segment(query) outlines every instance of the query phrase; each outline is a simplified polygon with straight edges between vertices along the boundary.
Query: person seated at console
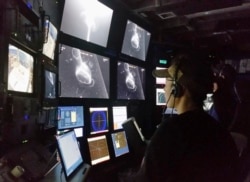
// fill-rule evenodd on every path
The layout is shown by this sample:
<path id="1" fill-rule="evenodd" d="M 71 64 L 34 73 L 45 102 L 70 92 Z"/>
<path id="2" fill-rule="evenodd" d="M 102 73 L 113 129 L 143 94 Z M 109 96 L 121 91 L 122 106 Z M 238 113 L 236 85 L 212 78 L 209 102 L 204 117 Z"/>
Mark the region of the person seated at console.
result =
<path id="1" fill-rule="evenodd" d="M 235 69 L 230 65 L 229 64 L 225 64 L 221 65 L 216 67 L 218 68 L 214 68 L 214 73 L 215 77 L 214 84 L 212 100 L 213 100 L 213 104 L 209 111 L 209 114 L 213 116 L 223 127 L 228 129 L 233 120 L 233 117 L 235 113 L 236 102 L 236 98 L 234 88 L 234 84 L 236 80 L 237 73 Z"/>
<path id="2" fill-rule="evenodd" d="M 164 89 L 167 102 L 167 107 L 176 109 L 177 114 L 171 117 L 166 121 L 162 122 L 151 138 L 151 140 L 147 147 L 142 163 L 138 171 L 126 177 L 123 175 L 121 181 L 156 182 L 223 182 L 225 181 L 230 182 L 237 181 L 237 162 L 238 158 L 236 146 L 229 132 L 224 128 L 220 126 L 216 120 L 203 110 L 203 102 L 207 95 L 212 89 L 213 83 L 211 67 L 201 58 L 194 54 L 180 54 L 175 56 L 170 67 L 167 69 L 153 71 L 153 76 L 167 78 Z"/>

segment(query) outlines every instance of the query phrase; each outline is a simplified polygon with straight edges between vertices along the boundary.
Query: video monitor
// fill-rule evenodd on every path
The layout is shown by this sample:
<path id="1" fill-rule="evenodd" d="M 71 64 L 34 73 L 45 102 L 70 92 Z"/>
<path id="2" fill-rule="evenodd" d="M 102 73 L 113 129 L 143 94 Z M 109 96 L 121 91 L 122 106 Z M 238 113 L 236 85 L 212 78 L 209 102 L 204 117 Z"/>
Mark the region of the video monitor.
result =
<path id="1" fill-rule="evenodd" d="M 122 129 L 122 124 L 126 119 L 127 121 L 127 106 L 114 106 L 112 107 L 113 121 L 113 129 L 115 130 Z"/>
<path id="2" fill-rule="evenodd" d="M 143 61 L 146 61 L 146 58 L 148 50 L 151 35 L 152 34 L 139 26 L 135 23 L 129 20 L 127 20 L 127 23 L 123 40 L 122 48 L 121 52 L 124 54 L 134 58 L 136 58 Z"/>
<path id="3" fill-rule="evenodd" d="M 124 62 L 118 61 L 117 66 L 117 99 L 136 100 L 145 100 L 145 92 L 144 94 L 146 80 L 145 79 L 145 68 L 144 68 Z"/>
<path id="4" fill-rule="evenodd" d="M 65 0 L 64 8 L 63 13 L 61 25 L 61 31 L 64 33 L 72 36 L 95 44 L 104 47 L 108 46 L 107 45 L 110 29 L 113 14 L 113 10 L 102 3 L 96 0 Z"/>
<path id="5" fill-rule="evenodd" d="M 165 93 L 164 89 L 160 88 L 156 88 L 156 104 L 157 106 L 161 106 L 164 105 L 165 107 L 166 103 Z"/>
<path id="6" fill-rule="evenodd" d="M 155 78 L 156 80 L 156 84 L 165 85 L 166 82 L 166 78 L 161 78 L 157 77 Z M 165 69 L 167 68 L 160 67 L 156 67 L 156 70 Z"/>
<path id="7" fill-rule="evenodd" d="M 44 70 L 45 80 L 45 87 L 44 98 L 52 98 L 52 99 L 56 98 L 56 73 L 53 72 L 49 70 Z"/>
<path id="8" fill-rule="evenodd" d="M 92 166 L 102 162 L 110 160 L 110 155 L 108 146 L 107 141 L 107 139 L 105 135 L 101 135 L 103 136 L 99 136 L 87 138 L 87 142 L 88 142 L 90 157 Z"/>
<path id="9" fill-rule="evenodd" d="M 65 45 L 61 45 L 59 57 L 59 81 L 61 86 L 60 91 L 60 97 L 81 98 L 88 98 L 107 99 L 109 98 L 110 72 L 110 58 L 106 57 L 93 53 L 78 49 L 79 48 L 72 47 Z"/>
<path id="10" fill-rule="evenodd" d="M 42 52 L 44 55 L 53 60 L 54 60 L 54 55 L 56 44 L 58 32 L 56 28 L 49 20 L 45 20 L 44 27 L 44 34 L 45 34 L 43 47 Z"/>
<path id="11" fill-rule="evenodd" d="M 125 154 L 129 153 L 129 149 L 128 145 L 125 131 L 118 131 L 120 132 L 113 133 L 111 134 L 113 147 L 114 149 L 115 157 L 118 157 Z"/>
<path id="12" fill-rule="evenodd" d="M 81 154 L 78 142 L 74 131 L 73 130 L 60 135 L 58 135 L 56 136 L 58 148 L 58 152 L 61 159 L 61 163 L 63 168 L 63 171 L 67 180 L 71 177 L 76 170 L 79 169 L 82 164 L 83 164 L 84 160 Z"/>
<path id="13" fill-rule="evenodd" d="M 20 47 L 22 46 L 16 46 L 12 44 L 9 44 L 8 51 L 8 66 L 7 79 L 8 77 L 7 84 L 7 90 L 10 91 L 31 94 L 34 92 L 34 58 L 32 54 L 27 50 L 23 48 Z"/>
<path id="14" fill-rule="evenodd" d="M 82 127 L 84 126 L 84 107 L 82 106 L 58 106 L 58 130 L 62 130 L 66 129 Z"/>
<path id="15" fill-rule="evenodd" d="M 58 72 L 57 67 L 49 63 L 45 63 L 47 62 L 43 60 L 42 72 L 41 76 L 42 82 L 41 81 L 42 89 L 41 88 L 42 95 L 42 106 L 45 107 L 56 107 L 58 102 L 57 95 L 58 84 L 57 81 Z"/>
<path id="16" fill-rule="evenodd" d="M 90 134 L 95 134 L 104 132 L 108 132 L 109 130 L 109 123 L 108 112 L 108 108 L 106 107 L 91 107 L 89 108 L 90 114 Z"/>

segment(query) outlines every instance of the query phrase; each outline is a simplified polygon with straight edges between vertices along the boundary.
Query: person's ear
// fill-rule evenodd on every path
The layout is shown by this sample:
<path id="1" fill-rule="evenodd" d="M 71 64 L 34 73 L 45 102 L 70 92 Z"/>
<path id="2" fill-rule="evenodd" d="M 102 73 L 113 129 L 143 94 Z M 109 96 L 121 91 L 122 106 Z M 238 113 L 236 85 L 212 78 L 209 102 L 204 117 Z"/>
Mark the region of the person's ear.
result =
<path id="1" fill-rule="evenodd" d="M 218 83 L 217 82 L 213 82 L 213 92 L 216 92 L 219 88 Z"/>

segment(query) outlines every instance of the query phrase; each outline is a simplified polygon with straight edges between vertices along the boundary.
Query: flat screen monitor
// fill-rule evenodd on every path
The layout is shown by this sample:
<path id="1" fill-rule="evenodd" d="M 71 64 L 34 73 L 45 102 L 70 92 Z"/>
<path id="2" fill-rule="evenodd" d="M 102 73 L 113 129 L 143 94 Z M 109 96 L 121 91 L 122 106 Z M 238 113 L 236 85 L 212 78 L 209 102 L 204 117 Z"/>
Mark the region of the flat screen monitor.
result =
<path id="1" fill-rule="evenodd" d="M 113 14 L 113 10 L 102 3 L 96 0 L 65 0 L 65 2 L 62 19 L 61 27 L 61 31 L 67 34 L 72 36 L 101 46 L 106 48 Z"/>
<path id="2" fill-rule="evenodd" d="M 144 94 L 146 81 L 145 78 L 145 68 L 139 67 L 141 66 L 134 65 L 124 62 L 118 61 L 117 66 L 117 99 L 136 100 L 145 100 L 145 92 Z"/>
<path id="3" fill-rule="evenodd" d="M 113 121 L 113 129 L 115 130 L 122 129 L 122 124 L 126 119 L 127 121 L 127 106 L 114 106 L 112 107 Z"/>
<path id="4" fill-rule="evenodd" d="M 31 94 L 34 92 L 33 83 L 34 85 L 34 58 L 32 54 L 25 49 L 20 46 L 16 46 L 12 44 L 9 44 L 8 61 L 8 70 L 7 75 L 8 79 L 7 82 L 7 90 L 10 91 Z"/>
<path id="5" fill-rule="evenodd" d="M 108 112 L 108 108 L 106 107 L 91 107 L 89 108 L 90 114 L 90 123 L 91 127 L 90 134 L 95 134 L 104 132 L 108 132 L 109 130 L 109 123 Z"/>
<path id="6" fill-rule="evenodd" d="M 58 85 L 57 81 L 58 73 L 57 67 L 49 63 L 45 63 L 47 62 L 43 60 L 43 62 L 42 75 L 41 80 L 42 78 L 42 90 L 41 88 L 42 94 L 42 106 L 45 107 L 56 107 L 58 103 L 57 94 Z"/>
<path id="7" fill-rule="evenodd" d="M 124 54 L 134 58 L 136 58 L 143 61 L 146 61 L 146 58 L 148 50 L 151 34 L 143 28 L 139 26 L 135 23 L 129 20 L 127 20 L 127 22 L 124 36 L 123 41 L 122 48 L 121 52 Z"/>
<path id="8" fill-rule="evenodd" d="M 58 130 L 62 130 L 66 129 L 73 128 L 83 127 L 84 125 L 84 107 L 82 106 L 59 106 L 58 109 Z"/>
<path id="9" fill-rule="evenodd" d="M 107 139 L 105 135 L 101 135 L 103 136 L 99 136 L 87 138 L 87 142 L 88 142 L 90 157 L 92 166 L 102 162 L 110 160 L 110 155 L 108 146 L 107 141 Z"/>
<path id="10" fill-rule="evenodd" d="M 125 131 L 118 131 L 120 132 L 116 132 L 111 134 L 113 147 L 114 149 L 115 157 L 118 157 L 125 154 L 129 153 L 129 149 L 128 145 Z"/>
<path id="11" fill-rule="evenodd" d="M 163 78 L 156 77 L 156 84 L 165 85 L 166 80 L 167 79 Z M 167 68 L 160 67 L 156 67 L 156 70 L 165 69 Z"/>
<path id="12" fill-rule="evenodd" d="M 42 52 L 44 55 L 53 60 L 54 60 L 54 55 L 56 44 L 58 32 L 56 28 L 49 20 L 45 20 L 44 27 L 44 34 L 45 34 L 43 47 Z"/>
<path id="13" fill-rule="evenodd" d="M 49 70 L 44 70 L 45 80 L 45 87 L 44 98 L 50 98 L 55 99 L 56 97 L 56 73 L 53 72 Z"/>
<path id="14" fill-rule="evenodd" d="M 165 92 L 163 88 L 156 88 L 156 105 L 159 106 L 163 106 L 164 105 L 165 107 L 166 103 Z"/>
<path id="15" fill-rule="evenodd" d="M 83 164 L 84 160 L 81 154 L 78 142 L 74 131 L 73 130 L 60 135 L 56 136 L 58 147 L 58 152 L 60 156 L 63 169 L 66 179 L 69 179 L 78 168 Z"/>
<path id="16" fill-rule="evenodd" d="M 59 57 L 59 81 L 61 86 L 60 91 L 60 97 L 81 98 L 92 98 L 109 99 L 110 72 L 110 58 L 106 57 L 93 53 L 89 52 L 65 45 L 61 45 Z"/>

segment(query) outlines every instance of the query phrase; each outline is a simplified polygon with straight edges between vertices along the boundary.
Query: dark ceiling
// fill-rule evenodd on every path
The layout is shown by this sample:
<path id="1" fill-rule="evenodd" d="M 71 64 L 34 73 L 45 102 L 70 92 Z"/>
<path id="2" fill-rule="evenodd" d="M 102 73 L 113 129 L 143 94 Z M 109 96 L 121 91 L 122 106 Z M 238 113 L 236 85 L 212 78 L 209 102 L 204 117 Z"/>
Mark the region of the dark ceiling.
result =
<path id="1" fill-rule="evenodd" d="M 164 44 L 168 43 L 178 45 L 192 46 L 197 48 L 228 51 L 230 50 L 245 51 L 250 51 L 250 0 L 118 0 L 120 1 L 133 12 L 152 24 L 154 28 L 153 31 L 156 36 L 153 41 L 159 44 Z"/>

